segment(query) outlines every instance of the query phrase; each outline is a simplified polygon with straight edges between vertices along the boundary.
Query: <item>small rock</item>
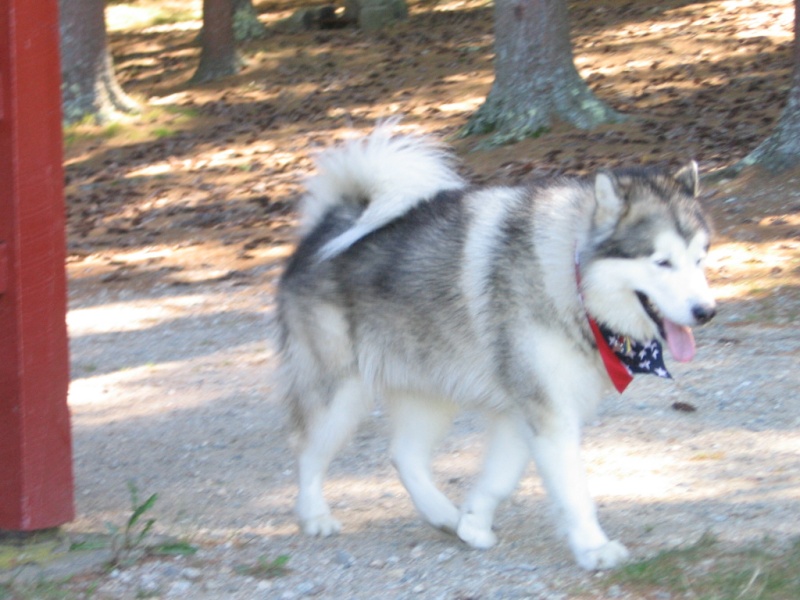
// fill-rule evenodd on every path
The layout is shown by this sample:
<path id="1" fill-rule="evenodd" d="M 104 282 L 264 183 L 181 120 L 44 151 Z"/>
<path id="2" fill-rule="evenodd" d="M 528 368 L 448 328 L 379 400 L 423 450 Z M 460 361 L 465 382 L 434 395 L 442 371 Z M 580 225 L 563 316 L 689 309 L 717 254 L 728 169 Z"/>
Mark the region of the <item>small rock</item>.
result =
<path id="1" fill-rule="evenodd" d="M 726 515 L 718 514 L 714 514 L 710 517 L 716 522 L 724 522 L 728 521 L 729 517 Z"/>
<path id="2" fill-rule="evenodd" d="M 355 561 L 354 557 L 348 552 L 343 550 L 338 550 L 335 555 L 334 560 L 335 563 L 347 568 L 351 567 Z"/>
<path id="3" fill-rule="evenodd" d="M 189 567 L 182 570 L 182 576 L 186 579 L 190 581 L 195 581 L 199 579 L 202 575 L 202 571 L 200 569 Z"/>
<path id="4" fill-rule="evenodd" d="M 450 560 L 454 557 L 456 553 L 456 549 L 449 549 L 442 552 L 438 555 L 436 559 L 438 563 L 442 563 L 446 562 Z"/>
<path id="5" fill-rule="evenodd" d="M 160 575 L 163 577 L 169 579 L 176 579 L 181 576 L 181 569 L 171 564 L 167 564 L 162 567 Z"/>
<path id="6" fill-rule="evenodd" d="M 152 576 L 143 576 L 140 582 L 139 587 L 139 592 L 146 595 L 153 595 L 157 593 L 160 587 L 156 578 Z"/>
<path id="7" fill-rule="evenodd" d="M 296 586 L 295 590 L 298 595 L 303 596 L 315 596 L 320 594 L 324 590 L 323 586 L 313 581 L 307 581 L 303 582 Z"/>
<path id="8" fill-rule="evenodd" d="M 188 592 L 192 585 L 190 581 L 184 580 L 179 580 L 172 583 L 169 588 L 167 596 L 180 596 L 184 595 Z"/>

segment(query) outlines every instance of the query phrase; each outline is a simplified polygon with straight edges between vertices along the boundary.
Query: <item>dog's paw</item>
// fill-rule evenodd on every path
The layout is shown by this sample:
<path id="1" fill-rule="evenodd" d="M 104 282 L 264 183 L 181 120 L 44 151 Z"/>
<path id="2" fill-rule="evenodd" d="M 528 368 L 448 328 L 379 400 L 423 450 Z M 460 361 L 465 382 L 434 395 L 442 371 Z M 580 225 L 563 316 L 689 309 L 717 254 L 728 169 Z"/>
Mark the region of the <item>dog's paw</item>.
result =
<path id="1" fill-rule="evenodd" d="M 315 517 L 301 520 L 301 529 L 306 535 L 324 537 L 334 535 L 341 531 L 341 523 L 329 514 L 326 514 Z"/>
<path id="2" fill-rule="evenodd" d="M 576 551 L 575 556 L 579 565 L 585 569 L 593 571 L 611 569 L 616 567 L 627 561 L 629 557 L 629 552 L 625 546 L 619 542 L 615 541 L 609 541 L 599 547 L 591 549 Z"/>
<path id="3" fill-rule="evenodd" d="M 457 530 L 457 534 L 460 539 L 472 547 L 478 549 L 489 549 L 497 543 L 497 538 L 490 528 L 485 527 L 476 516 L 469 513 L 466 513 L 461 515 Z"/>

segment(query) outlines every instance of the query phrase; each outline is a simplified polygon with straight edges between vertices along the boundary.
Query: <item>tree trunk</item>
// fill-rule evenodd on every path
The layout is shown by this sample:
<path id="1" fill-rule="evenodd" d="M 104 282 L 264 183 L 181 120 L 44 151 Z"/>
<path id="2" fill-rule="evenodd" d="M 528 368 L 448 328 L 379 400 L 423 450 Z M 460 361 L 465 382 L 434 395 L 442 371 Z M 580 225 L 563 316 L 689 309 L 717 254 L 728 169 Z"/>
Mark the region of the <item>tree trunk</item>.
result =
<path id="1" fill-rule="evenodd" d="M 137 112 L 139 108 L 137 103 L 125 94 L 116 81 L 111 57 L 108 49 L 104 14 L 105 0 L 60 0 L 61 63 L 63 116 L 66 123 L 78 121 L 89 115 L 102 122 L 116 118 L 121 113 Z"/>
<path id="2" fill-rule="evenodd" d="M 495 80 L 487 98 L 465 128 L 464 135 L 493 133 L 491 144 L 503 144 L 541 135 L 557 120 L 569 123 L 581 129 L 590 129 L 603 123 L 622 121 L 624 117 L 596 98 L 574 66 L 567 11 L 566 0 L 495 0 Z"/>
<path id="3" fill-rule="evenodd" d="M 240 70 L 242 62 L 236 50 L 233 27 L 233 13 L 231 0 L 203 0 L 203 32 L 201 38 L 201 53 L 199 67 L 191 79 L 191 83 L 202 83 L 216 80 L 236 74 Z"/>
<path id="4" fill-rule="evenodd" d="M 800 0 L 795 0 L 794 49 L 793 58 L 794 62 L 792 83 L 786 105 L 772 134 L 745 158 L 729 170 L 735 175 L 748 166 L 758 165 L 772 171 L 780 171 L 800 165 L 800 24 L 797 20 L 800 16 Z"/>

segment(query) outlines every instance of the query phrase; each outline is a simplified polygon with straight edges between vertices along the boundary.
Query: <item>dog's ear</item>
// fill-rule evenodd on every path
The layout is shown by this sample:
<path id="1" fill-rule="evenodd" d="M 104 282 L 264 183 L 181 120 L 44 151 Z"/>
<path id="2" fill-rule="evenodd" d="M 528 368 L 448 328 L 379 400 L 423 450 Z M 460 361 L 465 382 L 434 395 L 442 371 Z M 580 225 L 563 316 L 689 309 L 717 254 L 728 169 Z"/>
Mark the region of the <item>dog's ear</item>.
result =
<path id="1" fill-rule="evenodd" d="M 696 197 L 699 192 L 699 175 L 698 164 L 693 160 L 680 169 L 674 174 L 674 178 L 684 192 L 692 197 Z"/>
<path id="2" fill-rule="evenodd" d="M 595 177 L 594 188 L 596 204 L 594 216 L 594 225 L 598 228 L 613 227 L 619 219 L 624 211 L 625 205 L 624 194 L 621 193 L 619 180 L 612 172 L 605 170 L 599 170 Z"/>

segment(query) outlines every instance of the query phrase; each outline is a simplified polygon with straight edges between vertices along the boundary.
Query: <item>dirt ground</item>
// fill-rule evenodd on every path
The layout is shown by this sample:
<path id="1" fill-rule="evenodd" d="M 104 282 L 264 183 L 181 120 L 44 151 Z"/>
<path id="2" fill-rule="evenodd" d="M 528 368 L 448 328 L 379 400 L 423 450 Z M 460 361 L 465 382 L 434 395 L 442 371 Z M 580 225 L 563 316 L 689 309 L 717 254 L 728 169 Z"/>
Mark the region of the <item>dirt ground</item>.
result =
<path id="1" fill-rule="evenodd" d="M 410 22 L 374 35 L 350 29 L 292 34 L 274 32 L 241 48 L 248 65 L 238 76 L 214 85 L 186 86 L 197 61 L 197 21 L 111 34 L 119 81 L 147 107 L 142 117 L 120 126 L 75 126 L 66 137 L 73 415 L 78 516 L 67 532 L 103 531 L 107 522 L 122 524 L 131 512 L 127 482 L 133 480 L 143 494 L 158 493 L 155 531 L 188 540 L 201 548 L 195 557 L 151 559 L 112 573 L 90 572 L 71 585 L 100 599 L 190 595 L 194 598 L 376 598 L 606 598 L 601 576 L 579 573 L 550 526 L 543 493 L 533 472 L 498 518 L 500 545 L 489 552 L 475 552 L 421 524 L 388 462 L 380 408 L 333 470 L 328 492 L 345 531 L 337 539 L 309 540 L 298 535 L 291 515 L 294 481 L 283 412 L 271 396 L 272 294 L 283 261 L 293 246 L 294 203 L 315 151 L 390 116 L 403 115 L 402 128 L 450 138 L 469 176 L 479 182 L 514 182 L 541 175 L 588 172 L 600 166 L 698 160 L 705 175 L 739 160 L 770 132 L 789 86 L 792 2 L 571 2 L 576 65 L 599 96 L 630 117 L 627 122 L 588 133 L 557 127 L 539 139 L 490 150 L 475 149 L 480 140 L 453 138 L 492 84 L 492 12 L 484 2 L 413 2 Z M 705 188 L 704 197 L 719 230 L 709 269 L 722 308 L 716 320 L 698 334 L 700 353 L 693 366 L 675 368 L 676 383 L 638 380 L 622 399 L 611 397 L 587 433 L 586 454 L 592 484 L 607 531 L 629 544 L 636 559 L 696 539 L 708 529 L 732 545 L 770 537 L 779 541 L 800 535 L 797 450 L 800 409 L 797 404 L 800 286 L 800 173 L 753 173 Z M 454 498 L 474 472 L 481 448 L 480 424 L 469 416 L 458 421 L 436 464 L 437 473 Z M 271 580 L 244 574 L 240 566 L 289 555 L 289 574 Z M 268 26 L 291 13 L 292 2 L 275 0 L 255 3 Z M 695 413 L 671 410 L 676 400 L 694 405 Z"/>

